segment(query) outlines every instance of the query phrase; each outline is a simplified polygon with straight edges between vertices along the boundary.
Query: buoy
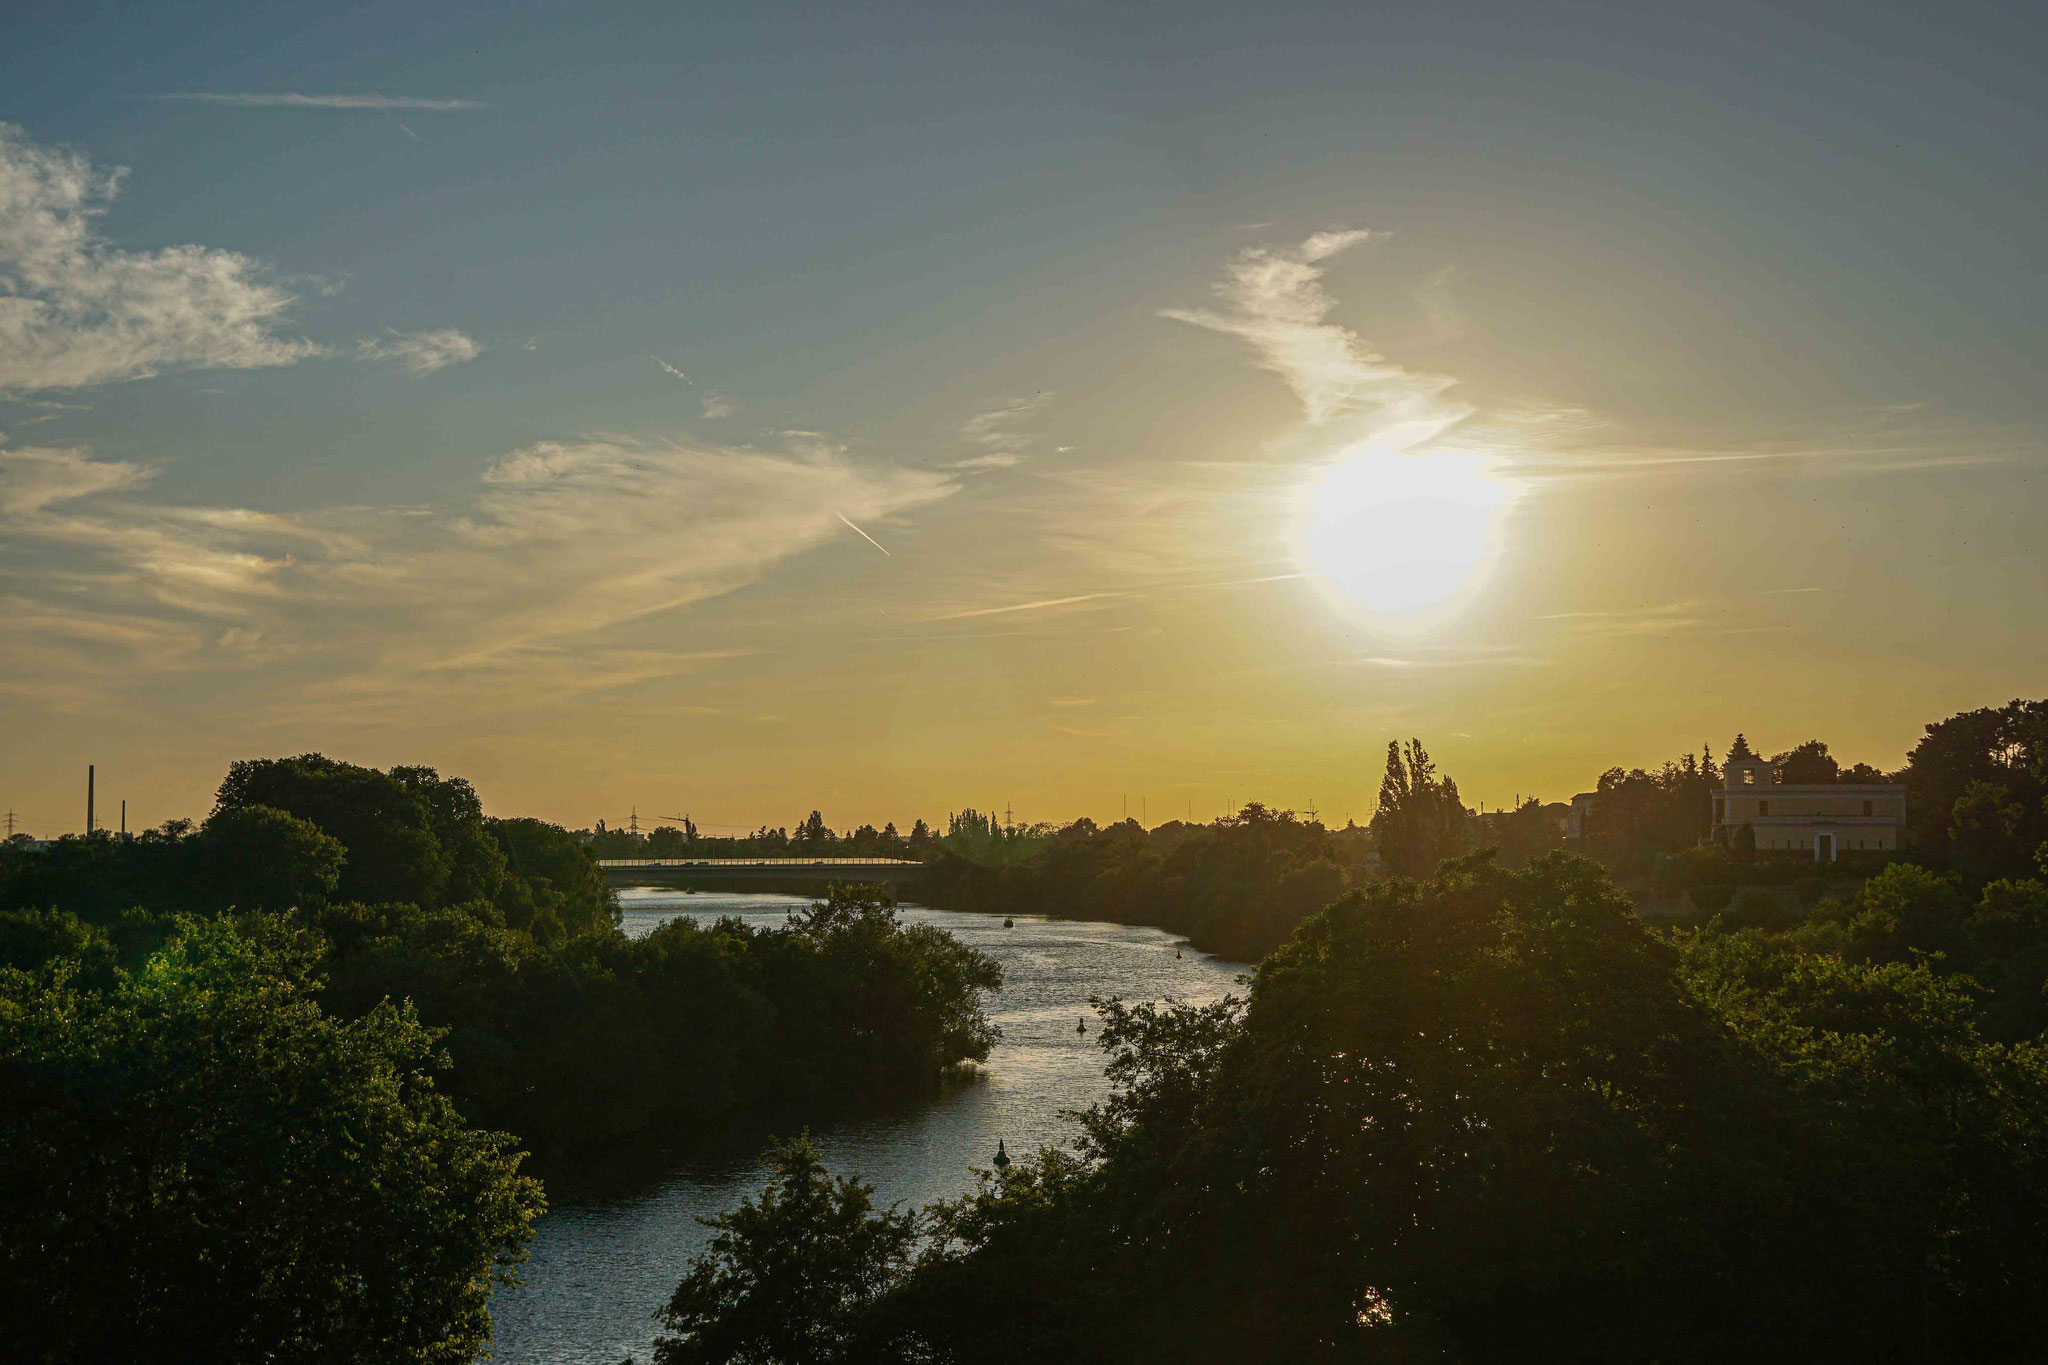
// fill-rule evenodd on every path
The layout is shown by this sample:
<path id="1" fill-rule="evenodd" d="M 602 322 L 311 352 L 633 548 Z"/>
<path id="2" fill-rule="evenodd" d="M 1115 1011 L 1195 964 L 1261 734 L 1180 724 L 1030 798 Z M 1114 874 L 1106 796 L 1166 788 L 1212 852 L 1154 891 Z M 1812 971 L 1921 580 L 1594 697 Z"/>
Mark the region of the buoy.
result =
<path id="1" fill-rule="evenodd" d="M 1176 951 L 1176 958 L 1178 959 L 1182 958 L 1182 954 L 1181 950 L 1177 948 Z"/>
<path id="2" fill-rule="evenodd" d="M 1000 1170 L 1005 1169 L 1011 1164 L 1011 1159 L 1007 1156 L 1002 1139 L 999 1141 L 998 1151 L 994 1156 L 992 1164 Z"/>
<path id="3" fill-rule="evenodd" d="M 1003 927 L 1007 928 L 1014 928 L 1014 919 L 1006 917 L 1003 922 Z"/>
<path id="4" fill-rule="evenodd" d="M 1081 1018 L 1077 1023 L 1077 1034 L 1086 1034 L 1087 1028 L 1085 1018 Z"/>

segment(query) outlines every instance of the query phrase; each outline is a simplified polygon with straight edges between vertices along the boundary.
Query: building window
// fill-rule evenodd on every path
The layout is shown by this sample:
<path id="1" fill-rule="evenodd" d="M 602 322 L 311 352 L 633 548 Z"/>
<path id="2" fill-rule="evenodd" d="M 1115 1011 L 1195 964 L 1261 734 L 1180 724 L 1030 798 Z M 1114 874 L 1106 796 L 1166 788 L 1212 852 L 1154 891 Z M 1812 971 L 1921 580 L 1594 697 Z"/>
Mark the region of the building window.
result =
<path id="1" fill-rule="evenodd" d="M 1768 800 L 1761 800 L 1758 804 L 1758 816 L 1768 816 L 1769 812 L 1769 804 Z"/>
<path id="2" fill-rule="evenodd" d="M 1745 769 L 1742 774 L 1742 781 L 1744 785 L 1754 785 L 1756 776 L 1754 769 Z"/>
<path id="3" fill-rule="evenodd" d="M 1874 815 L 1874 802 L 1870 800 L 1865 800 L 1862 804 L 1863 808 L 1862 812 L 1865 817 Z"/>

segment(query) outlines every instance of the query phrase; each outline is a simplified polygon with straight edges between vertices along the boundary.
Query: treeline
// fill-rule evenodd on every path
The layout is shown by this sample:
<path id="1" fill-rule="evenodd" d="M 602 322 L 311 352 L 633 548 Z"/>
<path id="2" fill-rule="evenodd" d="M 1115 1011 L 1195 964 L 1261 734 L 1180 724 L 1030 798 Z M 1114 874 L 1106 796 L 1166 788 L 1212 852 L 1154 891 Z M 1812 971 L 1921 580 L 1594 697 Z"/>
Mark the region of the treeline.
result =
<path id="1" fill-rule="evenodd" d="M 1467 851 L 1485 832 L 1515 865 L 1560 843 L 1553 824 L 1533 800 L 1482 825 L 1463 807 L 1455 782 L 1439 773 L 1420 741 L 1390 745 L 1378 810 L 1370 827 L 1331 828 L 1293 812 L 1251 803 L 1235 814 L 1201 826 L 1174 821 L 1147 831 L 1134 820 L 1102 828 L 1085 818 L 1051 834 L 1029 855 L 997 866 L 952 854 L 931 865 L 917 894 L 930 905 L 995 914 L 1043 914 L 1154 925 L 1188 936 L 1197 947 L 1228 957 L 1254 961 L 1282 942 L 1305 916 L 1382 872 L 1425 873 L 1441 859 Z"/>
<path id="2" fill-rule="evenodd" d="M 1582 838 L 1567 840 L 1562 807 L 1528 799 L 1512 810 L 1478 813 L 1465 806 L 1454 780 L 1440 772 L 1419 739 L 1389 745 L 1377 808 L 1368 828 L 1336 829 L 1255 803 L 1210 825 L 1167 824 L 1148 831 L 1132 820 L 1104 828 L 1085 818 L 1059 830 L 1038 829 L 990 856 L 967 844 L 939 853 L 918 894 L 936 906 L 998 914 L 1043 914 L 1149 924 L 1186 934 L 1203 949 L 1250 961 L 1273 949 L 1306 914 L 1345 890 L 1382 875 L 1426 877 L 1442 859 L 1490 847 L 1509 868 L 1569 844 L 1645 895 L 1682 896 L 1711 913 L 1726 908 L 1742 887 L 1784 883 L 1810 906 L 1830 890 L 1824 872 L 1853 879 L 1867 876 L 1896 857 L 1978 885 L 1996 876 L 2026 876 L 2035 849 L 2048 836 L 2048 701 L 2016 701 L 1931 723 L 1902 766 L 1888 774 L 1861 762 L 1845 769 L 1816 738 L 1773 757 L 1787 783 L 1894 782 L 1907 789 L 1907 846 L 1896 855 L 1846 856 L 1828 870 L 1789 854 L 1771 855 L 1713 844 L 1713 793 L 1722 789 L 1724 766 L 1708 747 L 1651 769 L 1612 767 L 1597 778 L 1595 815 Z M 1736 736 L 1726 759 L 1755 757 L 1745 736 Z"/>
<path id="3" fill-rule="evenodd" d="M 1647 927 L 1602 867 L 1569 854 L 1545 855 L 1517 872 L 1480 853 L 1444 862 L 1429 879 L 1388 878 L 1351 891 L 1308 919 L 1258 969 L 1247 999 L 1206 1008 L 1103 1005 L 1114 1097 L 1089 1113 L 1076 1151 L 1046 1150 L 986 1178 L 978 1194 L 915 1214 L 877 1210 L 858 1181 L 830 1178 L 804 1143 L 777 1150 L 769 1187 L 729 1217 L 669 1304 L 662 1365 L 725 1361 L 1144 1362 L 1669 1362 L 2023 1362 L 2038 1359 L 2048 1315 L 2048 1065 L 2038 1001 L 1998 975 L 2048 952 L 2048 889 L 2039 876 L 1983 884 L 1902 864 L 1784 929 Z"/>
<path id="4" fill-rule="evenodd" d="M 995 962 L 932 927 L 901 924 L 880 888 L 843 887 L 781 928 L 679 921 L 629 940 L 592 849 L 571 833 L 535 820 L 486 820 L 470 785 L 423 768 L 370 769 L 310 755 L 234 764 L 204 825 L 175 823 L 138 838 L 70 837 L 40 852 L 0 850 L 0 1183 L 34 1196 L 0 1201 L 0 1335 L 35 1360 L 471 1359 L 485 1338 L 489 1279 L 516 1260 L 540 1193 L 518 1170 L 518 1147 L 560 1154 L 650 1131 L 679 1134 L 761 1104 L 809 1103 L 933 1082 L 941 1065 L 986 1055 L 994 1037 L 979 996 L 1001 984 Z M 360 1332 L 388 1346 L 327 1350 Z"/>
<path id="5" fill-rule="evenodd" d="M 1037 914 L 1154 925 L 1187 935 L 1202 948 L 1246 960 L 1260 955 L 1306 914 L 1331 900 L 1363 874 L 1364 831 L 1337 831 L 1255 803 L 1207 826 L 1173 822 L 1148 831 L 1132 820 L 1101 828 L 1086 817 L 1056 832 L 1035 855 L 996 867 L 951 854 L 930 865 L 918 889 L 919 900 L 939 907 L 1008 915 Z"/>
<path id="6" fill-rule="evenodd" d="M 879 829 L 868 823 L 840 832 L 829 827 L 818 809 L 792 827 L 762 827 L 749 834 L 736 836 L 706 835 L 686 816 L 681 825 L 661 824 L 642 834 L 603 825 L 576 833 L 600 858 L 889 857 L 915 860 L 948 854 L 996 864 L 1018 860 L 1043 847 L 1054 831 L 1049 824 L 1017 824 L 971 807 L 948 815 L 946 833 L 938 834 L 920 818 L 904 833 L 891 821 Z"/>

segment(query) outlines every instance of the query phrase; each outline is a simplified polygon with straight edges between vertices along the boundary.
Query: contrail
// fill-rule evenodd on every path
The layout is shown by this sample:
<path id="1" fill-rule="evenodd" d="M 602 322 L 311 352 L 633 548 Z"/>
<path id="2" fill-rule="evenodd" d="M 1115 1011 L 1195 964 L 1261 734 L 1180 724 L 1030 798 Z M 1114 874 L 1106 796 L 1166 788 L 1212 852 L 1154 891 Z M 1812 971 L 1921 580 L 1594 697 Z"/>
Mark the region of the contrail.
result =
<path id="1" fill-rule="evenodd" d="M 852 522 L 841 513 L 834 512 L 837 517 L 849 528 L 887 556 L 894 557 L 891 553 L 870 535 Z"/>
<path id="2" fill-rule="evenodd" d="M 272 107 L 347 110 L 407 110 L 441 112 L 478 110 L 487 107 L 481 101 L 467 99 L 407 97 L 372 94 L 313 94 L 293 92 L 172 92 L 143 96 L 142 98 L 166 102 L 200 103 L 247 108 L 268 108 Z"/>
<path id="3" fill-rule="evenodd" d="M 683 371 L 658 356 L 650 356 L 666 373 L 692 384 L 692 388 L 697 387 L 694 381 Z"/>

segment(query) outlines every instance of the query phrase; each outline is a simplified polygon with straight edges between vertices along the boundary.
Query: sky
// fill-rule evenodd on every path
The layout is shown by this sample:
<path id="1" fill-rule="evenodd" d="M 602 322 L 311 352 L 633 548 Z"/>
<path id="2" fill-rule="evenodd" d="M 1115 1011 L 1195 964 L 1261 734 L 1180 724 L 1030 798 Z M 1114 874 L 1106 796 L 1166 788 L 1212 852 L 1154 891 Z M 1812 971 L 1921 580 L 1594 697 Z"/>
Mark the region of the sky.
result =
<path id="1" fill-rule="evenodd" d="M 313 751 L 372 765 L 423 763 L 475 781 L 489 811 L 587 824 L 690 814 L 711 833 L 795 822 L 817 807 L 835 827 L 1005 807 L 1022 820 L 1211 818 L 1247 800 L 1366 821 L 1390 739 L 1419 736 L 1473 804 L 1569 798 L 1610 766 L 1646 766 L 1745 733 L 1765 753 L 1819 736 L 1843 759 L 1896 767 L 1927 721 L 2041 691 L 2048 672 L 2047 16 L 2024 5 L 693 6 L 589 3 L 10 5 L 0 57 L 0 802 L 38 836 L 83 827 L 85 765 L 136 827 L 204 813 L 230 760 Z"/>

